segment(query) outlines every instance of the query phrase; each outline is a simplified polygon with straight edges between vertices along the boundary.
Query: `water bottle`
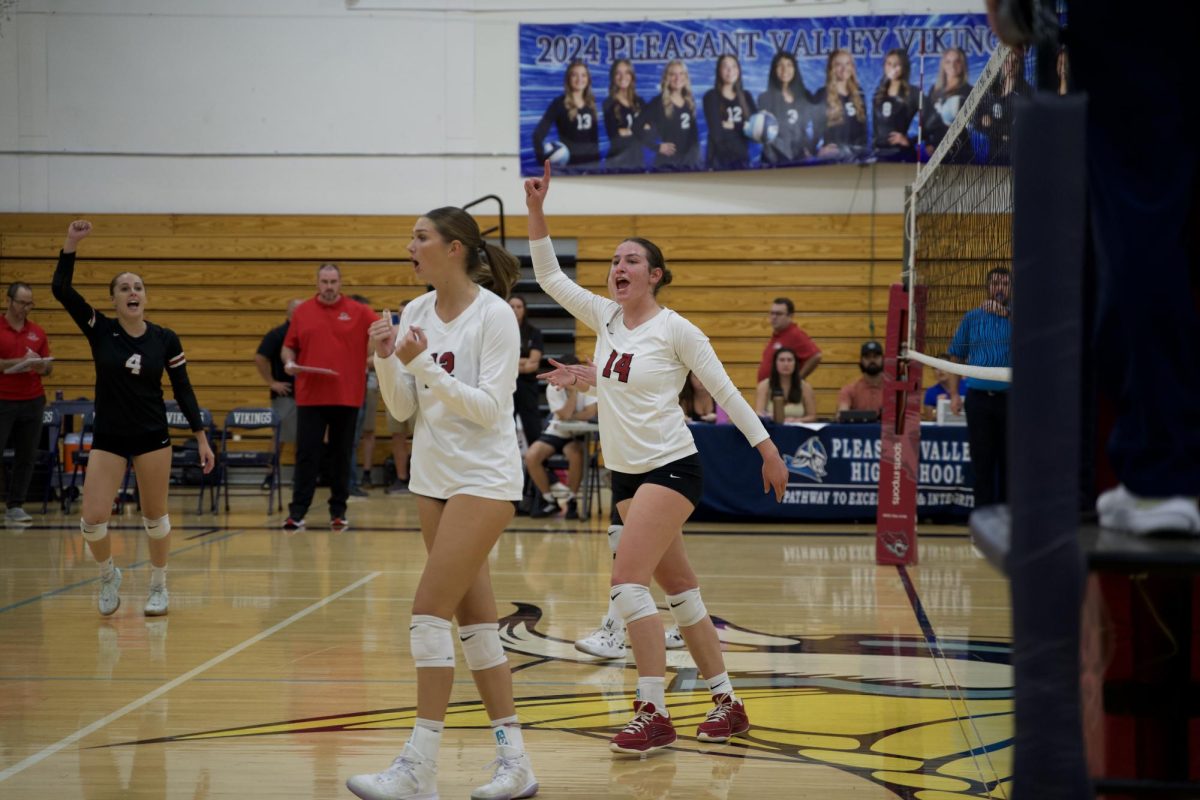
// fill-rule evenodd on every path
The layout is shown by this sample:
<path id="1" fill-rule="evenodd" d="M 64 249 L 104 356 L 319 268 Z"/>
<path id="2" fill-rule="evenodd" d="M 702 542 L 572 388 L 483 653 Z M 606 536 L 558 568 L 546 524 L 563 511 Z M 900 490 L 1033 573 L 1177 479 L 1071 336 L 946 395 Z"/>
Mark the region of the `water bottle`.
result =
<path id="1" fill-rule="evenodd" d="M 772 394 L 771 401 L 773 422 L 777 424 L 782 424 L 785 419 L 785 399 L 781 389 L 775 389 Z"/>

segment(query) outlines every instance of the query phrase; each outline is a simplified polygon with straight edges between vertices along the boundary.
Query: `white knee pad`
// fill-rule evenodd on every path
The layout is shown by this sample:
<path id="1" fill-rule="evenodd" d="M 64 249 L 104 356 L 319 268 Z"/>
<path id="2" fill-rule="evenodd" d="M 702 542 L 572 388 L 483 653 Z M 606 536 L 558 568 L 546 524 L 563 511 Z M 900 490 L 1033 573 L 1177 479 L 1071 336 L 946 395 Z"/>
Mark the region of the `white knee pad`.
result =
<path id="1" fill-rule="evenodd" d="M 81 518 L 80 521 L 80 527 L 84 540 L 91 542 L 100 541 L 106 537 L 108 533 L 108 522 L 90 524 Z"/>
<path id="2" fill-rule="evenodd" d="M 410 646 L 416 667 L 454 667 L 455 657 L 451 628 L 449 620 L 427 615 L 413 615 L 410 627 Z"/>
<path id="3" fill-rule="evenodd" d="M 614 607 L 627 626 L 637 620 L 656 614 L 657 608 L 647 586 L 636 584 L 619 584 L 611 587 L 610 594 L 610 599 Z"/>
<path id="4" fill-rule="evenodd" d="M 616 555 L 621 534 L 623 530 L 624 525 L 610 525 L 608 528 L 608 539 L 610 550 L 614 557 Z"/>
<path id="5" fill-rule="evenodd" d="M 165 515 L 159 518 L 153 519 L 143 517 L 142 522 L 148 536 L 152 539 L 162 539 L 169 535 L 171 528 L 169 515 Z"/>
<path id="6" fill-rule="evenodd" d="M 678 627 L 688 627 L 697 623 L 706 617 L 708 613 L 701 599 L 699 588 L 694 588 L 675 595 L 667 595 L 668 607 Z"/>
<path id="7" fill-rule="evenodd" d="M 484 670 L 499 666 L 507 662 L 507 658 L 502 646 L 498 632 L 499 623 L 480 623 L 459 627 L 459 636 L 465 660 L 470 670 L 475 671 Z"/>

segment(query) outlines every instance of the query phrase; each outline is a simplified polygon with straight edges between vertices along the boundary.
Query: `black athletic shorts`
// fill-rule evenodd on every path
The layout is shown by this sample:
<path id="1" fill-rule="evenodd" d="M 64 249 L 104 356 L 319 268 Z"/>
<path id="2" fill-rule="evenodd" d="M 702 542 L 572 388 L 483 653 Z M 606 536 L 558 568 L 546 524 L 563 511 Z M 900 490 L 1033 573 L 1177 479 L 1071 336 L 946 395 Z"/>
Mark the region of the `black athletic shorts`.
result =
<path id="1" fill-rule="evenodd" d="M 642 474 L 630 474 L 613 471 L 611 480 L 612 500 L 614 506 L 622 501 L 632 498 L 640 486 L 647 483 L 663 486 L 682 494 L 694 507 L 698 504 L 703 488 L 702 466 L 698 452 L 685 457 Z"/>
<path id="2" fill-rule="evenodd" d="M 167 428 L 160 432 L 132 435 L 116 435 L 97 433 L 93 436 L 92 449 L 105 451 L 128 459 L 170 446 L 170 437 Z"/>
<path id="3" fill-rule="evenodd" d="M 571 438 L 564 438 L 549 434 L 543 433 L 538 437 L 537 441 L 545 443 L 552 447 L 555 453 L 563 454 L 565 446 L 574 440 Z"/>

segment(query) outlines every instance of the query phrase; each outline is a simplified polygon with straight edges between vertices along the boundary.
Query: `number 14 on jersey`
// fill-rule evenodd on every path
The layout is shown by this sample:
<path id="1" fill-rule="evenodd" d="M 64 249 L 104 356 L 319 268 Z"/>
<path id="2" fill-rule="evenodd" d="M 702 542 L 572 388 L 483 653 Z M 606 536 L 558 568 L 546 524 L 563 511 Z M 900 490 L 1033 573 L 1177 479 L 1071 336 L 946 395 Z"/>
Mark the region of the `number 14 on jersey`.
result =
<path id="1" fill-rule="evenodd" d="M 628 383 L 630 369 L 633 357 L 633 353 L 625 353 L 618 355 L 617 351 L 613 350 L 610 355 L 602 372 L 603 377 L 610 378 L 613 372 L 617 373 L 619 382 Z"/>

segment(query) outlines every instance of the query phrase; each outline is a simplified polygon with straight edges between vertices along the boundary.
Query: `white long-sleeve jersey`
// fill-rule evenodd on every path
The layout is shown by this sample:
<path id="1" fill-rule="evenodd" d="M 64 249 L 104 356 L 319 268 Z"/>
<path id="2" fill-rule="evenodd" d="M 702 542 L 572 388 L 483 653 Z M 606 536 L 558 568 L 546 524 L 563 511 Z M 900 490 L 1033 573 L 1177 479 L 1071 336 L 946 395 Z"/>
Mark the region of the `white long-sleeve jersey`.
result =
<path id="1" fill-rule="evenodd" d="M 407 304 L 402 314 L 396 341 L 413 325 L 421 327 L 428 340 L 428 349 L 405 366 L 396 355 L 374 358 L 381 393 L 390 414 L 402 421 L 417 413 L 414 431 L 410 488 L 416 494 L 445 500 L 456 494 L 515 501 L 521 499 L 523 476 L 513 413 L 513 400 L 520 350 L 518 325 L 509 304 L 490 291 L 481 288 L 472 304 L 448 324 L 441 321 L 435 312 L 436 292 L 430 292 Z"/>
<path id="2" fill-rule="evenodd" d="M 689 370 L 694 372 L 753 447 L 769 438 L 764 426 L 728 376 L 705 335 L 697 327 L 670 309 L 663 308 L 656 316 L 632 329 L 627 329 L 620 304 L 579 287 L 562 272 L 549 237 L 529 242 L 535 273 L 542 290 L 598 335 L 594 359 L 597 369 L 598 421 L 605 462 L 611 469 L 628 474 L 642 474 L 698 451 L 678 399 Z"/>

